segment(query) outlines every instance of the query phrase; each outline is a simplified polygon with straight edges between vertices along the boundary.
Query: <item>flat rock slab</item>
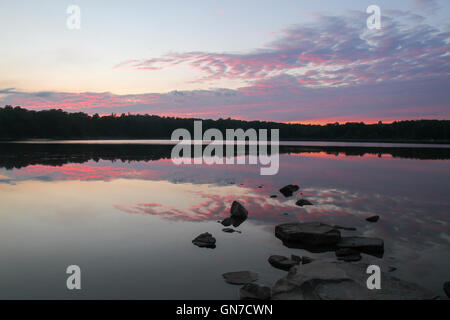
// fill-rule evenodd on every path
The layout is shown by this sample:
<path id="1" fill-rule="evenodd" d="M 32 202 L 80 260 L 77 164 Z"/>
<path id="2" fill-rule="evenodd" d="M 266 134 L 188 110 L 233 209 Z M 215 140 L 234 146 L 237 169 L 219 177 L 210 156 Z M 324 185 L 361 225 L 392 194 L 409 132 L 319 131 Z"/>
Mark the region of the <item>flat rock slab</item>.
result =
<path id="1" fill-rule="evenodd" d="M 299 264 L 301 262 L 291 259 L 290 259 L 284 256 L 277 255 L 273 255 L 269 257 L 268 262 L 274 267 L 281 270 L 288 271 L 292 267 Z"/>
<path id="2" fill-rule="evenodd" d="M 242 219 L 246 219 L 248 216 L 248 212 L 244 206 L 240 203 L 238 201 L 234 201 L 232 204 L 231 209 L 231 216 L 234 218 Z"/>
<path id="3" fill-rule="evenodd" d="M 294 192 L 296 192 L 300 189 L 299 186 L 290 184 L 280 189 L 279 192 L 285 196 L 286 197 L 290 197 L 292 196 Z"/>
<path id="4" fill-rule="evenodd" d="M 223 276 L 226 282 L 231 284 L 235 284 L 239 285 L 251 283 L 257 280 L 258 278 L 258 274 L 253 272 L 247 271 L 240 271 L 236 272 L 232 272 L 224 273 Z"/>
<path id="5" fill-rule="evenodd" d="M 214 248 L 216 247 L 215 242 L 216 244 L 216 239 L 209 233 L 203 233 L 195 238 L 192 242 L 195 245 L 199 247 Z"/>
<path id="6" fill-rule="evenodd" d="M 350 263 L 338 261 L 318 260 L 306 265 L 298 266 L 293 267 L 286 276 L 277 281 L 275 285 L 272 289 L 272 299 L 277 300 L 421 300 L 436 299 L 438 296 L 427 289 L 423 288 L 416 284 L 401 280 L 391 276 L 384 272 L 381 272 L 381 290 L 369 290 L 366 283 L 369 275 L 366 272 L 368 265 L 359 263 Z"/>
<path id="7" fill-rule="evenodd" d="M 359 261 L 362 259 L 361 255 L 359 251 L 351 248 L 339 248 L 335 253 L 338 258 L 338 260 L 342 260 L 348 262 L 354 262 Z"/>
<path id="8" fill-rule="evenodd" d="M 299 244 L 307 246 L 332 246 L 339 242 L 341 238 L 340 231 L 329 225 L 318 222 L 310 222 L 306 223 L 289 223 L 276 226 L 275 231 L 275 236 L 284 242 Z"/>
<path id="9" fill-rule="evenodd" d="M 342 237 L 340 241 L 336 244 L 338 248 L 351 248 L 366 253 L 378 253 L 382 254 L 384 251 L 384 241 L 378 238 L 360 237 Z"/>
<path id="10" fill-rule="evenodd" d="M 271 288 L 265 286 L 257 285 L 259 284 L 248 283 L 250 284 L 245 284 L 239 291 L 240 299 L 245 300 L 269 300 L 271 297 Z"/>

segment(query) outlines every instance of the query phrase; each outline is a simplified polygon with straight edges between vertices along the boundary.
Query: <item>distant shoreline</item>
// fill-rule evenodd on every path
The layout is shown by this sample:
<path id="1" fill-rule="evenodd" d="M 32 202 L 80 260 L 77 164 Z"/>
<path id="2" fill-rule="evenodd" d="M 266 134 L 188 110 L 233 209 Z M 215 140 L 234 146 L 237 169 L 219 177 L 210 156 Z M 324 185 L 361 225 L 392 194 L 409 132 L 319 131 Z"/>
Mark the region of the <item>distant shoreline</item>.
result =
<path id="1" fill-rule="evenodd" d="M 16 139 L 6 139 L 0 140 L 0 143 L 7 143 L 11 142 L 18 143 L 22 142 L 26 143 L 35 142 L 50 142 L 73 141 L 128 141 L 132 140 L 137 141 L 171 141 L 171 139 L 166 137 L 137 138 L 131 137 L 112 138 L 110 137 L 84 137 L 80 138 L 64 138 L 44 139 L 38 138 Z M 282 139 L 279 143 L 286 142 L 343 142 L 343 143 L 347 142 L 352 143 L 352 142 L 369 143 L 388 143 L 411 144 L 450 144 L 450 140 L 401 140 L 389 139 L 385 140 L 377 139 Z"/>

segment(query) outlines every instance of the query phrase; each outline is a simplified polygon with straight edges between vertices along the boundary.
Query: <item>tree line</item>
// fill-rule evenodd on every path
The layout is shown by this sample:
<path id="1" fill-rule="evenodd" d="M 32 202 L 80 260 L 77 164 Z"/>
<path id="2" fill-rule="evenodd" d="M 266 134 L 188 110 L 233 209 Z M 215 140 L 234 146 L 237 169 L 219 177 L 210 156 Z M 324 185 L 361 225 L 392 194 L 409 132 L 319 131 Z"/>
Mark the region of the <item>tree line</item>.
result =
<path id="1" fill-rule="evenodd" d="M 343 124 L 336 123 L 324 125 L 296 124 L 290 124 L 262 121 L 246 121 L 229 119 L 208 120 L 189 118 L 163 117 L 152 115 L 128 114 L 101 116 L 97 114 L 91 115 L 81 112 L 71 113 L 58 109 L 36 111 L 18 107 L 6 106 L 0 109 L 0 140 L 35 139 L 170 139 L 173 131 L 179 128 L 184 128 L 190 131 L 193 137 L 194 120 L 202 120 L 203 131 L 212 128 L 220 129 L 225 136 L 225 129 L 280 129 L 280 140 L 359 140 L 382 141 L 450 141 L 450 120 L 423 120 L 397 121 L 388 124 L 380 122 L 373 124 L 350 122 Z"/>

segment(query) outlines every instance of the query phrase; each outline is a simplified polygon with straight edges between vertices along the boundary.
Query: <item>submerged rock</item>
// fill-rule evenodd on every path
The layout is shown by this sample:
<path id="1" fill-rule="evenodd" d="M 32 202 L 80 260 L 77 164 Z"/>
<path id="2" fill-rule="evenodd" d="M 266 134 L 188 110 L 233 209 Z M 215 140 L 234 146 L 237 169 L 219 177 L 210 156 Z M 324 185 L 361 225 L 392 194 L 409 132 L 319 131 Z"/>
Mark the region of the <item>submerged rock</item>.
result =
<path id="1" fill-rule="evenodd" d="M 225 228 L 221 230 L 224 232 L 229 233 L 236 233 L 234 232 L 238 233 L 240 233 L 242 232 L 231 228 Z"/>
<path id="2" fill-rule="evenodd" d="M 269 300 L 271 297 L 271 288 L 265 286 L 257 285 L 259 284 L 248 283 L 243 286 L 243 287 L 239 289 L 240 299 L 245 300 Z"/>
<path id="3" fill-rule="evenodd" d="M 292 196 L 294 192 L 298 191 L 300 189 L 299 186 L 290 184 L 280 189 L 279 192 L 283 194 L 286 197 L 290 197 Z"/>
<path id="4" fill-rule="evenodd" d="M 316 260 L 307 256 L 302 256 L 301 259 L 302 264 L 308 264 Z"/>
<path id="5" fill-rule="evenodd" d="M 227 283 L 234 284 L 246 284 L 251 283 L 257 280 L 258 278 L 258 274 L 248 271 L 239 271 L 237 272 L 231 272 L 225 273 L 224 272 L 223 277 Z"/>
<path id="6" fill-rule="evenodd" d="M 271 195 L 270 198 L 277 198 L 279 196 L 275 195 Z"/>
<path id="7" fill-rule="evenodd" d="M 286 243 L 295 244 L 299 244 L 303 246 L 332 246 L 339 242 L 341 238 L 340 231 L 326 224 L 318 222 L 308 222 L 306 223 L 289 223 L 276 226 L 275 231 L 276 237 Z"/>
<path id="8" fill-rule="evenodd" d="M 215 242 L 216 244 L 216 239 L 209 233 L 203 233 L 195 238 L 192 242 L 195 245 L 201 247 L 211 248 L 215 248 L 216 247 Z"/>
<path id="9" fill-rule="evenodd" d="M 294 266 L 286 276 L 277 281 L 275 285 L 272 289 L 272 299 L 277 300 L 390 300 L 419 300 L 434 299 L 438 296 L 432 292 L 413 283 L 407 282 L 391 276 L 381 271 L 381 290 L 369 290 L 366 283 L 368 276 L 366 272 L 368 265 L 360 263 L 356 264 L 339 261 L 317 260 L 307 265 L 301 266 Z"/>
<path id="10" fill-rule="evenodd" d="M 357 250 L 349 248 L 340 248 L 342 249 L 338 249 L 335 253 L 339 260 L 342 260 L 348 262 L 354 262 L 358 261 L 362 259 L 360 252 Z"/>
<path id="11" fill-rule="evenodd" d="M 282 270 L 287 271 L 292 267 L 299 264 L 299 261 L 296 261 L 288 258 L 284 256 L 277 255 L 273 255 L 269 257 L 268 262 L 274 267 Z"/>
<path id="12" fill-rule="evenodd" d="M 376 216 L 373 216 L 366 218 L 366 221 L 374 223 L 378 221 L 380 218 L 377 214 Z"/>
<path id="13" fill-rule="evenodd" d="M 229 217 L 227 218 L 225 218 L 221 223 L 223 226 L 228 227 L 232 225 L 234 227 L 239 227 L 246 219 L 247 218 Z"/>
<path id="14" fill-rule="evenodd" d="M 443 288 L 443 289 L 447 296 L 448 297 L 450 298 L 450 281 L 448 281 L 444 283 Z"/>
<path id="15" fill-rule="evenodd" d="M 355 231 L 358 230 L 354 227 L 348 227 L 336 225 L 334 225 L 334 228 L 337 229 L 349 231 Z"/>
<path id="16" fill-rule="evenodd" d="M 231 217 L 241 219 L 246 219 L 248 216 L 248 212 L 243 205 L 238 202 L 239 201 L 235 201 L 232 203 L 231 210 Z"/>
<path id="17" fill-rule="evenodd" d="M 372 254 L 382 254 L 384 251 L 384 244 L 383 240 L 378 238 L 360 237 L 343 237 L 337 244 L 337 248 L 351 248 L 356 249 L 361 252 Z"/>
<path id="18" fill-rule="evenodd" d="M 297 201 L 296 204 L 297 206 L 301 206 L 301 207 L 305 206 L 309 206 L 313 205 L 309 200 L 303 199 L 301 199 Z"/>

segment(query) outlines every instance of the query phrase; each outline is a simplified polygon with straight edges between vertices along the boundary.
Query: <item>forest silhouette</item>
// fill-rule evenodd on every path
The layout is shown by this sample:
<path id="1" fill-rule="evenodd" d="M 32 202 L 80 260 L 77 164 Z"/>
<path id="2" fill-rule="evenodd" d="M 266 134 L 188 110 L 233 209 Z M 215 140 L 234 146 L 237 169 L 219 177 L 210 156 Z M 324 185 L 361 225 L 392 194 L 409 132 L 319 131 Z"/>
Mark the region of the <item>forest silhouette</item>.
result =
<path id="1" fill-rule="evenodd" d="M 226 129 L 280 129 L 280 140 L 326 140 L 383 141 L 407 141 L 444 142 L 450 140 L 450 120 L 424 120 L 396 121 L 392 123 L 385 123 L 367 124 L 360 122 L 350 122 L 343 124 L 336 123 L 324 125 L 298 124 L 291 124 L 262 121 L 248 121 L 228 119 L 208 120 L 189 118 L 161 117 L 154 115 L 128 114 L 101 116 L 97 114 L 91 115 L 80 112 L 71 113 L 58 109 L 36 111 L 18 107 L 6 106 L 0 109 L 0 140 L 37 139 L 170 139 L 173 131 L 179 128 L 186 128 L 193 136 L 194 120 L 202 120 L 203 130 L 214 128 L 219 129 L 224 135 Z"/>

